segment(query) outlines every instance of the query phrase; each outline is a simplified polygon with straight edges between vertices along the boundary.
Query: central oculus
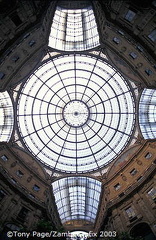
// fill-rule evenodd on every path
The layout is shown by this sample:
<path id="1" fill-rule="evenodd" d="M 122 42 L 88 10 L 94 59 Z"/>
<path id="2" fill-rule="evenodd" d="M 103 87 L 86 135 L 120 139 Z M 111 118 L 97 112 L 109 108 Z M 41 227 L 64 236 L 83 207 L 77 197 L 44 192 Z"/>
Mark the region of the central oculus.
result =
<path id="1" fill-rule="evenodd" d="M 69 126 L 76 127 L 80 127 L 86 123 L 89 117 L 89 110 L 87 106 L 84 102 L 76 100 L 71 100 L 73 101 L 68 102 L 65 106 L 63 110 L 63 117 L 65 121 Z"/>

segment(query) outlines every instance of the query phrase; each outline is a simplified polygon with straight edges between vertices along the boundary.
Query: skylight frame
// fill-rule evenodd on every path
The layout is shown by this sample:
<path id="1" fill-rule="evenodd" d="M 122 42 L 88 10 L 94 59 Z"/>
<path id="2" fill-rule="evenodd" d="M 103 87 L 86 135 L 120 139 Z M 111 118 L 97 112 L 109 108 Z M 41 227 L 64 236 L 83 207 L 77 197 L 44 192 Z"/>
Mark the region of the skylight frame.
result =
<path id="1" fill-rule="evenodd" d="M 128 83 L 115 68 L 113 68 L 110 64 L 98 57 L 93 57 L 92 55 L 80 54 L 68 54 L 57 57 L 51 58 L 42 63 L 42 64 L 30 77 L 24 85 L 18 100 L 18 107 L 17 116 L 20 135 L 23 142 L 29 150 L 40 162 L 54 170 L 69 173 L 80 173 L 96 171 L 101 169 L 118 156 L 130 140 L 133 131 L 135 119 L 135 105 L 132 93 Z M 65 105 L 69 101 L 71 93 L 67 94 L 69 90 L 69 85 L 73 84 L 72 89 L 73 92 L 75 88 L 74 82 L 76 78 L 79 83 L 76 85 L 77 91 L 79 87 L 81 93 L 83 89 L 85 94 L 77 93 L 72 96 L 83 97 L 84 102 L 89 102 L 90 107 L 96 103 L 97 99 L 101 101 L 100 108 L 104 109 L 106 107 L 112 109 L 118 109 L 118 117 L 117 119 L 114 113 L 114 120 L 104 120 L 106 125 L 104 130 L 106 138 L 102 140 L 103 136 L 97 132 L 102 129 L 100 126 L 101 117 L 94 116 L 90 121 L 90 125 L 86 124 L 85 129 L 89 135 L 83 134 L 84 130 L 76 129 L 68 126 L 68 130 L 59 136 L 58 141 L 55 137 L 55 151 L 52 151 L 51 146 L 52 141 L 48 143 L 48 132 L 52 132 L 47 129 L 41 130 L 42 136 L 37 139 L 31 136 L 32 129 L 33 129 L 36 121 L 39 127 L 35 130 L 34 128 L 34 134 L 38 134 L 38 129 L 42 129 L 45 125 L 49 126 L 49 119 L 45 119 L 47 108 L 57 107 L 56 119 L 51 117 L 52 124 L 54 127 L 54 120 L 57 121 L 60 129 L 66 124 L 58 119 L 60 108 L 61 110 L 60 103 Z M 84 163 L 84 158 L 85 148 L 82 152 L 84 142 L 88 135 L 87 146 L 95 146 L 90 152 L 87 159 L 85 154 L 86 163 Z M 61 153 L 64 149 L 59 148 L 59 144 L 64 144 L 64 139 L 66 139 L 71 147 L 65 150 L 68 157 L 60 158 Z M 94 99 L 88 97 L 88 93 L 95 95 L 101 87 L 102 82 L 107 88 L 106 92 L 101 90 L 99 92 L 98 98 L 94 97 Z M 75 133 L 81 134 L 81 140 L 77 146 L 73 147 L 73 140 Z M 102 153 L 100 149 L 96 148 L 96 144 L 100 143 L 102 141 L 105 148 L 106 154 Z M 108 91 L 111 97 L 110 101 L 105 101 L 106 106 L 103 105 L 101 97 L 103 93 L 105 98 L 108 97 Z M 125 123 L 124 117 L 119 117 L 122 110 L 131 123 L 127 125 L 127 119 Z M 40 108 L 36 106 L 33 111 L 32 108 L 39 99 L 41 109 L 43 110 L 40 113 Z M 123 97 L 125 104 L 121 104 L 119 109 L 117 105 Z M 46 96 L 46 90 L 55 95 L 55 99 L 51 98 L 48 92 Z M 80 80 L 88 84 L 88 89 L 81 83 L 80 85 Z M 43 140 L 47 143 L 46 151 L 41 152 L 45 147 Z M 94 135 L 97 135 L 97 139 L 92 143 L 92 139 Z M 97 111 L 97 106 L 93 107 L 91 111 Z M 58 155 L 61 160 L 62 159 L 60 163 L 53 159 L 58 159 Z M 114 141 L 113 134 L 118 138 L 118 141 Z M 42 85 L 47 88 L 45 89 L 39 90 Z M 71 141 L 69 141 L 68 131 L 70 132 Z M 125 143 L 121 148 L 122 138 Z M 114 125 L 113 126 L 115 118 L 118 124 Z M 57 85 L 57 81 L 61 81 L 61 85 Z M 114 83 L 116 91 L 111 87 Z M 19 121 L 20 115 L 23 115 L 22 120 Z M 32 112 L 34 116 L 32 122 L 31 117 Z M 119 124 L 118 119 L 121 118 L 121 123 Z M 40 84 L 37 91 L 37 86 L 38 82 Z M 94 124 L 95 120 L 97 125 L 95 128 Z M 112 110 L 110 110 L 110 117 L 112 114 Z M 119 128 L 116 134 L 116 127 Z M 114 100 L 116 95 L 118 100 Z M 49 103 L 53 99 L 53 104 Z M 35 116 L 35 114 L 40 115 L 40 117 Z M 44 125 L 39 119 L 44 121 Z M 26 122 L 30 122 L 28 127 Z M 77 74 L 81 75 L 80 79 Z M 105 81 L 101 76 L 105 77 Z M 52 77 L 54 81 L 50 81 Z M 71 152 L 75 157 L 71 156 Z M 63 81 L 60 79 L 64 77 Z M 54 89 L 51 88 L 53 84 Z M 21 101 L 21 95 L 22 99 L 23 103 Z M 119 83 L 124 82 L 120 85 Z"/>
<path id="2" fill-rule="evenodd" d="M 0 92 L 0 142 L 9 142 L 10 139 L 12 134 L 14 123 L 14 114 L 12 101 L 10 97 L 10 96 L 7 91 L 3 92 Z"/>
<path id="3" fill-rule="evenodd" d="M 85 220 L 94 223 L 96 216 L 100 198 L 101 190 L 101 182 L 92 178 L 87 177 L 73 176 L 75 177 L 71 177 L 63 178 L 52 183 L 53 195 L 54 193 L 55 200 L 57 207 L 62 223 L 65 223 L 66 221 L 77 220 Z"/>
<path id="4" fill-rule="evenodd" d="M 145 139 L 155 139 L 156 137 L 156 104 L 155 106 L 156 98 L 156 90 L 154 89 L 149 89 L 145 88 L 142 93 L 141 96 L 139 104 L 139 123 L 141 131 L 142 134 Z"/>
<path id="5" fill-rule="evenodd" d="M 50 34 L 49 37 L 49 44 L 48 44 L 51 48 L 63 51 L 82 51 L 91 49 L 96 47 L 100 45 L 99 38 L 99 36 L 97 26 L 92 6 L 89 6 L 85 8 L 79 9 L 66 9 L 59 6 L 57 6 L 54 16 Z"/>

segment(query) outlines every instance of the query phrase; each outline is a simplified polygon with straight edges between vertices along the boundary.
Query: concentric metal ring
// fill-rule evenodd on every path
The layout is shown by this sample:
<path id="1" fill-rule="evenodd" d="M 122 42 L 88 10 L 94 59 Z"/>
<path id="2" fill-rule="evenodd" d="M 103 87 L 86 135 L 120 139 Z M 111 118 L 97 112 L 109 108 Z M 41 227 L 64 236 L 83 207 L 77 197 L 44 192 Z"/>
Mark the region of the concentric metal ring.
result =
<path id="1" fill-rule="evenodd" d="M 79 127 L 80 127 L 84 125 L 87 121 L 89 117 L 89 110 L 87 106 L 84 102 L 76 100 L 71 100 L 73 101 L 68 102 L 64 108 L 63 111 L 63 117 L 66 123 L 70 125 L 68 126 Z"/>
<path id="2" fill-rule="evenodd" d="M 77 54 L 77 55 L 70 54 L 69 56 L 62 56 L 46 62 L 36 70 L 26 82 L 19 98 L 19 103 L 17 116 L 18 120 L 19 130 L 23 141 L 31 153 L 41 162 L 58 171 L 76 173 L 88 172 L 100 169 L 118 156 L 128 143 L 132 134 L 135 120 L 135 106 L 133 96 L 128 84 L 116 69 L 107 63 L 95 57 Z"/>

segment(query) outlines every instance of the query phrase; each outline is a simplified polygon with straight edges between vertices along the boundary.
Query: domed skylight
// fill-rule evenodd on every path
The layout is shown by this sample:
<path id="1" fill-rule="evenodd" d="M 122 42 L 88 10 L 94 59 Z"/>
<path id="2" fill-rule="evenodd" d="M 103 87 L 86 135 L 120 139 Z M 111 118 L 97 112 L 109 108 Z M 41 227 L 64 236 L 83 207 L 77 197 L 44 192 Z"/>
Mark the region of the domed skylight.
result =
<path id="1" fill-rule="evenodd" d="M 133 130 L 135 117 L 135 107 L 133 97 L 128 84 L 116 69 L 115 69 L 107 63 L 98 58 L 87 55 L 75 54 L 70 54 L 51 59 L 46 61 L 32 74 L 23 87 L 18 103 L 19 104 L 17 113 L 19 129 L 23 141 L 31 153 L 40 161 L 51 168 L 62 172 L 79 173 L 88 172 L 100 169 L 118 156 L 125 147 L 130 139 Z"/>

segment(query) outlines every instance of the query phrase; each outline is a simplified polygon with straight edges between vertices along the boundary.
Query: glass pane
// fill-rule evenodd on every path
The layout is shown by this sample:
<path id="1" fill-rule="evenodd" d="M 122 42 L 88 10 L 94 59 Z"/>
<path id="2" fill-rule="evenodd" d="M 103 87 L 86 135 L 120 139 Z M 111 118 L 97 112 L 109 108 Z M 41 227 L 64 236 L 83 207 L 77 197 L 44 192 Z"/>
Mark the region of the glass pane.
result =
<path id="1" fill-rule="evenodd" d="M 156 138 L 156 104 L 155 106 L 156 98 L 156 90 L 152 89 L 144 89 L 143 93 L 142 93 L 139 105 L 139 121 L 142 134 L 145 139 L 152 139 Z"/>
<path id="2" fill-rule="evenodd" d="M 99 46 L 99 37 L 96 23 L 95 18 L 92 7 L 90 6 L 86 8 L 80 9 L 68 9 L 62 8 L 58 6 L 56 9 L 54 16 L 50 34 L 49 39 L 49 46 L 56 49 L 60 50 L 69 51 L 80 51 L 90 49 Z"/>
<path id="3" fill-rule="evenodd" d="M 75 219 L 81 219 L 88 220 L 92 222 L 96 221 L 95 220 L 99 202 L 99 199 L 101 191 L 101 182 L 97 181 L 97 180 L 86 177 L 66 177 L 68 178 L 64 178 L 57 181 L 52 184 L 53 190 L 54 195 L 60 217 L 63 223 L 64 221 Z M 64 209 L 64 211 L 61 210 Z"/>
<path id="4" fill-rule="evenodd" d="M 97 170 L 103 167 L 118 156 L 128 143 L 134 127 L 135 117 L 135 106 L 133 96 L 126 80 L 109 64 L 100 59 L 83 54 L 69 54 L 69 55 L 57 57 L 49 60 L 38 68 L 29 78 L 25 84 L 18 101 L 18 110 L 17 115 L 20 132 L 23 140 L 29 150 L 39 160 L 50 167 L 59 171 L 73 173 L 82 173 Z M 150 110 L 154 120 L 154 108 L 151 106 Z M 57 73 L 50 70 L 54 67 L 57 71 Z"/>
<path id="5" fill-rule="evenodd" d="M 1 92 L 0 95 L 0 142 L 8 142 L 10 139 L 12 132 L 13 129 L 14 119 L 13 107 L 11 99 L 8 93 L 6 92 Z"/>

